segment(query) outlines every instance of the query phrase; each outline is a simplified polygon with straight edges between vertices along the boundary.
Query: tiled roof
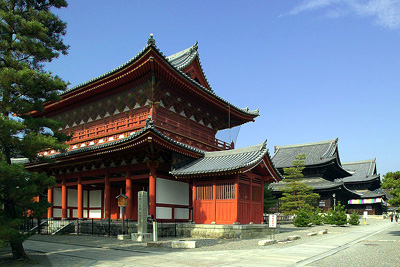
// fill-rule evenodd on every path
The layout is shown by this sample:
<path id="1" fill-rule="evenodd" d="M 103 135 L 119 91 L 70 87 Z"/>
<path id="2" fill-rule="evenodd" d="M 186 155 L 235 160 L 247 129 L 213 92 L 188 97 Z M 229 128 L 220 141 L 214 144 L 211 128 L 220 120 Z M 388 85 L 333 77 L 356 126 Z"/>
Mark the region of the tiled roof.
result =
<path id="1" fill-rule="evenodd" d="M 342 163 L 342 167 L 350 173 L 353 175 L 345 178 L 344 177 L 344 182 L 370 181 L 376 179 L 380 177 L 377 173 L 376 170 L 376 159 L 370 159 L 372 160 L 368 160 L 352 162 Z"/>
<path id="2" fill-rule="evenodd" d="M 119 71 L 127 66 L 132 63 L 143 55 L 150 47 L 154 48 L 165 61 L 182 76 L 187 80 L 194 84 L 203 91 L 216 98 L 232 108 L 233 108 L 243 113 L 254 116 L 259 116 L 259 109 L 250 112 L 248 108 L 241 108 L 237 107 L 231 103 L 217 95 L 213 91 L 206 88 L 196 81 L 192 79 L 187 75 L 180 70 L 189 64 L 198 54 L 197 49 L 197 43 L 193 46 L 169 57 L 166 57 L 157 47 L 154 39 L 152 34 L 151 34 L 146 46 L 135 56 L 123 64 L 104 74 L 85 82 L 61 92 L 61 96 L 65 94 L 87 85 L 91 83 L 99 80 Z M 191 54 L 187 53 L 192 50 Z M 200 67 L 201 65 L 200 61 L 199 59 Z M 195 50 L 197 52 L 192 52 Z M 206 78 L 207 84 L 208 82 Z"/>
<path id="3" fill-rule="evenodd" d="M 11 158 L 11 164 L 24 164 L 29 163 L 29 159 L 27 158 Z"/>
<path id="4" fill-rule="evenodd" d="M 339 187 L 343 185 L 343 181 L 340 180 L 330 181 L 320 177 L 315 177 L 313 178 L 306 178 L 299 181 L 303 183 L 304 183 L 308 186 L 311 186 L 316 190 L 333 189 Z M 278 183 L 273 183 L 270 185 L 274 190 L 275 191 L 282 191 L 283 187 L 288 183 L 283 180 Z"/>
<path id="5" fill-rule="evenodd" d="M 385 193 L 383 192 L 376 192 L 368 190 L 353 190 L 353 192 L 354 192 L 360 196 L 360 198 L 364 199 L 367 198 L 376 198 L 380 197 L 385 196 Z"/>
<path id="6" fill-rule="evenodd" d="M 52 159 L 53 158 L 57 158 L 71 155 L 95 150 L 127 142 L 130 140 L 138 137 L 149 131 L 151 131 L 169 142 L 190 151 L 203 155 L 205 152 L 199 149 L 177 141 L 170 138 L 155 128 L 153 121 L 146 119 L 146 126 L 142 128 L 142 129 L 127 137 L 111 142 L 98 145 L 90 146 L 73 150 L 68 151 L 64 153 L 60 153 L 51 155 L 45 157 Z"/>
<path id="7" fill-rule="evenodd" d="M 190 175 L 207 174 L 221 172 L 225 172 L 237 170 L 251 167 L 261 162 L 264 156 L 268 154 L 268 150 L 266 147 L 266 140 L 264 143 L 257 145 L 249 147 L 237 149 L 221 151 L 211 152 L 205 152 L 203 157 L 194 161 L 191 163 L 179 169 L 169 172 L 174 176 L 183 176 Z"/>
<path id="8" fill-rule="evenodd" d="M 279 146 L 275 146 L 275 152 L 272 158 L 272 160 L 276 168 L 282 168 L 289 167 L 293 166 L 292 163 L 299 154 L 305 154 L 306 158 L 304 162 L 306 166 L 319 164 L 327 162 L 337 157 L 337 153 L 338 139 L 336 139 L 325 141 L 310 143 L 294 145 Z"/>

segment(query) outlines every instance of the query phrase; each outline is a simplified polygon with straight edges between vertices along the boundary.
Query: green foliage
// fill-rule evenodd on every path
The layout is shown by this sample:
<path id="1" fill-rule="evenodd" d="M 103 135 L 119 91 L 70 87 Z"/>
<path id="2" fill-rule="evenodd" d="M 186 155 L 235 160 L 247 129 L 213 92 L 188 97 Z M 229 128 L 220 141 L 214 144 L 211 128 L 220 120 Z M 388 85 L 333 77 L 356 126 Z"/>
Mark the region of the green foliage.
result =
<path id="1" fill-rule="evenodd" d="M 42 195 L 49 186 L 53 185 L 54 177 L 48 176 L 44 173 L 29 173 L 21 165 L 11 165 L 11 157 L 27 157 L 32 162 L 46 159 L 37 157 L 37 152 L 50 149 L 63 151 L 66 147 L 63 143 L 67 140 L 67 136 L 56 132 L 63 124 L 48 118 L 35 116 L 42 112 L 44 103 L 59 100 L 59 92 L 65 90 L 67 85 L 62 79 L 44 70 L 44 64 L 50 62 L 60 54 L 67 54 L 68 47 L 63 42 L 62 38 L 66 32 L 66 24 L 50 11 L 54 8 L 60 8 L 68 6 L 65 0 L 0 0 L 0 100 L 0 185 L 0 238 L 10 243 L 14 258 L 21 258 L 26 256 L 21 243 L 27 238 L 27 234 L 21 234 L 18 229 L 21 223 L 29 216 L 40 217 L 45 213 L 48 206 L 47 200 L 42 197 L 39 202 L 34 202 L 33 197 Z"/>
<path id="2" fill-rule="evenodd" d="M 313 211 L 312 212 L 311 217 L 313 225 L 322 225 L 323 223 L 323 218 L 321 214 L 321 209 L 319 208 L 317 208 Z"/>
<path id="3" fill-rule="evenodd" d="M 298 210 L 297 214 L 293 221 L 293 224 L 297 227 L 310 227 L 312 224 L 312 216 L 313 212 L 309 207 L 305 207 L 305 206 Z"/>
<path id="4" fill-rule="evenodd" d="M 397 172 L 390 172 L 386 173 L 383 177 L 383 182 L 382 180 L 381 188 L 386 189 L 390 189 L 389 193 L 393 196 L 393 198 L 388 200 L 389 203 L 393 206 L 400 206 L 400 171 L 395 171 Z"/>
<path id="5" fill-rule="evenodd" d="M 324 218 L 324 222 L 328 224 L 334 224 L 332 225 L 342 226 L 347 224 L 347 219 L 346 210 L 344 206 L 339 203 L 339 204 L 332 209 L 328 210 Z"/>
<path id="6" fill-rule="evenodd" d="M 302 172 L 304 167 L 305 154 L 299 154 L 296 158 L 292 163 L 294 167 L 284 168 L 285 183 L 287 182 L 284 188 L 282 189 L 283 193 L 282 192 L 283 197 L 280 198 L 282 204 L 281 208 L 286 215 L 297 214 L 300 208 L 304 207 L 311 208 L 317 201 L 320 197 L 319 194 L 313 193 L 313 188 L 299 181 L 303 176 Z"/>
<path id="7" fill-rule="evenodd" d="M 348 222 L 349 224 L 354 225 L 358 225 L 360 222 L 359 218 L 359 214 L 357 212 L 353 212 L 350 216 Z"/>
<path id="8" fill-rule="evenodd" d="M 273 188 L 268 185 L 270 184 L 265 184 L 264 189 L 264 212 L 267 213 L 273 213 L 268 209 L 275 207 L 278 200 L 276 198 L 272 193 L 273 192 Z"/>

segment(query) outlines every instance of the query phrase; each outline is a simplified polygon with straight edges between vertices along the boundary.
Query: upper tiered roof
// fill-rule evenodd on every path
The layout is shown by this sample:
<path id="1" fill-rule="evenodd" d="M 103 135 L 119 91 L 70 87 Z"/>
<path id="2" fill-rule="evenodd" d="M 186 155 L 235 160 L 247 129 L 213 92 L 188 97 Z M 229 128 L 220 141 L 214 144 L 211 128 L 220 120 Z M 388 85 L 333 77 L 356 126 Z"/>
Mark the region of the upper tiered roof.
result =
<path id="1" fill-rule="evenodd" d="M 68 89 L 61 93 L 62 99 L 59 103 L 61 103 L 68 98 L 78 95 L 86 94 L 95 89 L 111 83 L 119 84 L 128 78 L 128 76 L 132 76 L 132 72 L 145 66 L 149 59 L 152 60 L 151 55 L 148 60 L 143 58 L 152 50 L 158 56 L 179 76 L 193 85 L 199 90 L 215 100 L 220 101 L 222 106 L 227 107 L 231 110 L 252 118 L 259 116 L 259 111 L 258 109 L 251 111 L 247 108 L 240 108 L 236 106 L 214 93 L 206 78 L 200 62 L 197 43 L 194 45 L 182 51 L 168 57 L 165 56 L 157 47 L 153 35 L 151 34 L 146 46 L 135 56 L 125 63 L 102 75 L 73 87 Z M 201 68 L 203 77 L 206 82 L 204 86 L 197 81 L 186 74 L 182 70 L 193 62 L 196 58 Z M 48 103 L 45 107 L 56 106 L 57 102 L 55 103 Z M 133 68 L 135 64 L 140 64 L 135 68 Z M 129 73 L 124 73 L 124 71 L 129 71 Z M 121 75 L 125 77 L 122 79 Z"/>
<path id="2" fill-rule="evenodd" d="M 282 168 L 289 167 L 293 166 L 292 163 L 299 154 L 305 154 L 306 158 L 304 162 L 306 166 L 312 165 L 316 165 L 328 162 L 338 157 L 337 149 L 338 145 L 338 137 L 336 139 L 318 142 L 309 143 L 293 145 L 277 146 L 274 147 L 274 154 L 272 158 L 273 162 L 277 168 Z"/>
<path id="3" fill-rule="evenodd" d="M 380 174 L 377 174 L 376 167 L 376 159 L 371 159 L 369 160 L 359 161 L 343 163 L 342 165 L 345 170 L 352 174 L 351 176 L 344 178 L 345 183 L 346 182 L 368 181 L 378 178 L 379 178 Z"/>

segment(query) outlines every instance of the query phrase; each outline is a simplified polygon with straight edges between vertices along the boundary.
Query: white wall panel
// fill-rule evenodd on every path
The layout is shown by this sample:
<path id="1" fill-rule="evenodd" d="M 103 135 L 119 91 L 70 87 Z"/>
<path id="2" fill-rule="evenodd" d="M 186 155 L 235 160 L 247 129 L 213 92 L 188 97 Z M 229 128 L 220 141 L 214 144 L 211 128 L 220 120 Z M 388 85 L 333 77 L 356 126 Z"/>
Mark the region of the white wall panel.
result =
<path id="1" fill-rule="evenodd" d="M 102 195 L 102 191 L 100 190 L 91 190 L 89 193 L 89 202 L 90 208 L 100 208 L 101 206 Z"/>
<path id="2" fill-rule="evenodd" d="M 89 191 L 85 190 L 83 192 L 83 205 L 86 209 L 88 206 L 88 192 Z"/>
<path id="3" fill-rule="evenodd" d="M 172 219 L 172 208 L 168 207 L 156 207 L 156 218 L 159 219 Z"/>
<path id="4" fill-rule="evenodd" d="M 62 189 L 60 188 L 54 188 L 53 191 L 53 206 L 62 206 Z"/>
<path id="5" fill-rule="evenodd" d="M 174 219 L 183 219 L 188 220 L 189 218 L 189 209 L 187 208 L 175 208 L 174 211 Z"/>
<path id="6" fill-rule="evenodd" d="M 157 178 L 156 183 L 156 202 L 162 204 L 189 205 L 189 184 L 187 183 L 175 181 L 159 178 Z"/>
<path id="7" fill-rule="evenodd" d="M 99 218 L 100 220 L 101 216 L 101 210 L 89 210 L 89 218 Z"/>
<path id="8" fill-rule="evenodd" d="M 53 211 L 53 216 L 54 218 L 58 218 L 60 217 L 61 219 L 62 215 L 62 209 L 54 208 Z"/>
<path id="9" fill-rule="evenodd" d="M 88 218 L 88 211 L 87 210 L 83 210 L 83 216 L 84 218 Z"/>
<path id="10" fill-rule="evenodd" d="M 77 218 L 78 216 L 78 210 L 77 209 L 73 209 L 73 218 Z"/>
<path id="11" fill-rule="evenodd" d="M 68 201 L 67 203 L 68 207 L 77 207 L 77 189 L 68 189 Z"/>

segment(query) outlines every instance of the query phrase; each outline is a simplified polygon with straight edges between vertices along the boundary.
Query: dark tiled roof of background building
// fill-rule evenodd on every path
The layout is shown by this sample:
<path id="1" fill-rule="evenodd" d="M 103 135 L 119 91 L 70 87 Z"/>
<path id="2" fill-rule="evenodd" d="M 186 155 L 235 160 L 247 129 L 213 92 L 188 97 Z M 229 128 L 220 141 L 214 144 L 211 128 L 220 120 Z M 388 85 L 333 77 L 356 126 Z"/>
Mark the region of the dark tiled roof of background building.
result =
<path id="1" fill-rule="evenodd" d="M 380 177 L 377 173 L 376 170 L 376 159 L 370 159 L 372 160 L 368 160 L 352 162 L 342 163 L 342 167 L 350 173 L 353 175 L 345 178 L 344 177 L 344 182 L 348 182 L 367 181 L 376 179 Z"/>
<path id="2" fill-rule="evenodd" d="M 318 190 L 333 189 L 343 185 L 343 181 L 340 180 L 330 181 L 320 177 L 315 177 L 311 178 L 305 178 L 299 181 L 303 183 L 304 183 L 308 186 L 312 186 L 314 190 Z M 275 191 L 282 191 L 283 187 L 289 183 L 282 181 L 278 182 L 280 183 L 273 183 L 270 185 L 274 190 Z"/>
<path id="3" fill-rule="evenodd" d="M 176 170 L 171 171 L 170 173 L 175 176 L 195 175 L 202 174 L 208 174 L 212 173 L 232 171 L 254 166 L 262 161 L 263 157 L 268 154 L 268 150 L 266 147 L 266 140 L 264 143 L 257 145 L 249 147 L 237 149 L 213 152 L 205 152 L 204 157 L 196 160 L 188 165 Z"/>
<path id="4" fill-rule="evenodd" d="M 306 158 L 304 162 L 306 166 L 321 164 L 329 161 L 338 157 L 337 153 L 338 139 L 331 140 L 311 143 L 293 145 L 279 146 L 275 146 L 275 152 L 272 158 L 272 160 L 276 168 L 282 168 L 289 167 L 293 166 L 292 163 L 299 154 L 305 154 Z"/>

